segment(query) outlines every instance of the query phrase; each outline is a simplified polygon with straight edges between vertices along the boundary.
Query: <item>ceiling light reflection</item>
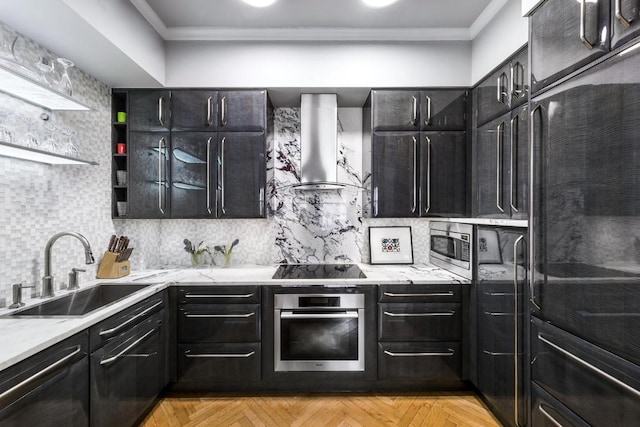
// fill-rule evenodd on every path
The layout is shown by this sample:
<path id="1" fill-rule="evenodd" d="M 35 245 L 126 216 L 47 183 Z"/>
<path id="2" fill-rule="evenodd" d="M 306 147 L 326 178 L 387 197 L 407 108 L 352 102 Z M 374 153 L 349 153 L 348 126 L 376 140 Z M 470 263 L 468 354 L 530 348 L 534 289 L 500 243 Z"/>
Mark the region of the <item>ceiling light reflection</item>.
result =
<path id="1" fill-rule="evenodd" d="M 276 0 L 242 0 L 246 3 L 252 6 L 257 7 L 266 7 L 271 5 L 275 3 Z"/>
<path id="2" fill-rule="evenodd" d="M 361 0 L 368 6 L 378 8 L 387 6 L 391 4 L 396 2 L 398 0 Z"/>

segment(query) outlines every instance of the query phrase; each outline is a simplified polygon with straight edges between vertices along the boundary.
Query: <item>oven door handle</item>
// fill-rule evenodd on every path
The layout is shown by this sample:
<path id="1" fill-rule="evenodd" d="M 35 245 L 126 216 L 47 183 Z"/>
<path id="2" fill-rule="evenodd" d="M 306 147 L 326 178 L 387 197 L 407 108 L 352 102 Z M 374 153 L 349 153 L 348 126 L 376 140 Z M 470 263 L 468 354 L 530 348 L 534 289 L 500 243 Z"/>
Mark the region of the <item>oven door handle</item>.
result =
<path id="1" fill-rule="evenodd" d="M 333 312 L 329 313 L 298 313 L 291 311 L 283 311 L 279 314 L 281 319 L 338 319 L 347 318 L 349 319 L 358 318 L 358 312 L 356 311 Z"/>

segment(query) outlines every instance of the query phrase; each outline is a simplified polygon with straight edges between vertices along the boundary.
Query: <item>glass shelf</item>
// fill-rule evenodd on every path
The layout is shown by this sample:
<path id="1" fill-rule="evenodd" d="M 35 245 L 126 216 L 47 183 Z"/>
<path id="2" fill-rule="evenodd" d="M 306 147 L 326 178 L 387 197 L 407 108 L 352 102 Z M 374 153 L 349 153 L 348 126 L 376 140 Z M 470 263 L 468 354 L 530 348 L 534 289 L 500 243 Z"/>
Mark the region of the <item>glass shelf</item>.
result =
<path id="1" fill-rule="evenodd" d="M 0 156 L 11 157 L 30 161 L 54 165 L 98 165 L 98 163 L 96 162 L 49 152 L 30 148 L 6 142 L 0 141 Z"/>

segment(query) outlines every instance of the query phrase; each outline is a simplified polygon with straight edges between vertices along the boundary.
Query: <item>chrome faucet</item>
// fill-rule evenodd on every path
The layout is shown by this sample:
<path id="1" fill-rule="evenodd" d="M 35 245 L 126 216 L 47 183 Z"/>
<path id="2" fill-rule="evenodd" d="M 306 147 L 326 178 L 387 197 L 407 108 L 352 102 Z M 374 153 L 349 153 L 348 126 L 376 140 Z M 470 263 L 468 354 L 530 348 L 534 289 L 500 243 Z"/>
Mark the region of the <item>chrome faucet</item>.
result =
<path id="1" fill-rule="evenodd" d="M 95 262 L 90 245 L 86 238 L 80 234 L 75 232 L 62 232 L 57 234 L 56 234 L 50 238 L 45 247 L 44 272 L 44 276 L 42 280 L 43 286 L 41 296 L 43 298 L 54 296 L 53 276 L 51 274 L 51 250 L 53 245 L 60 237 L 67 236 L 71 236 L 76 238 L 83 244 L 85 251 L 85 264 L 92 264 Z"/>

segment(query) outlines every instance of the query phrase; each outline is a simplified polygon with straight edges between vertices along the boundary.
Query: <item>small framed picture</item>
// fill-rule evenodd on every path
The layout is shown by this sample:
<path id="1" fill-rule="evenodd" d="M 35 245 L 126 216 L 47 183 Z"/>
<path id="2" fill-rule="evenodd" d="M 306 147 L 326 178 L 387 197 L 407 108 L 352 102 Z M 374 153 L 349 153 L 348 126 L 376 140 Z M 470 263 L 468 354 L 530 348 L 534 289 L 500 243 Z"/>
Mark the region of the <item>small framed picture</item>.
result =
<path id="1" fill-rule="evenodd" d="M 411 226 L 381 226 L 377 227 L 369 227 L 370 264 L 413 264 L 413 254 L 411 230 Z"/>

